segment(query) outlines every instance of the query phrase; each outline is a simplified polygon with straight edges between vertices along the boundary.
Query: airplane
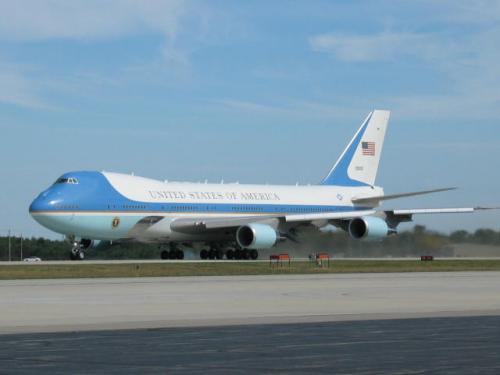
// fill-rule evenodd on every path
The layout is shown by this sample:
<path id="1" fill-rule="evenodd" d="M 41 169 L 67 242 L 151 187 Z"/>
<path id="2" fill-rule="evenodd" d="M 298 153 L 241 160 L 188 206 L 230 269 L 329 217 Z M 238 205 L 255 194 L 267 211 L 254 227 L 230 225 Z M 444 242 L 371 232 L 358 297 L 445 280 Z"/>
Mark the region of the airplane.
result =
<path id="1" fill-rule="evenodd" d="M 103 248 L 113 244 L 135 241 L 160 245 L 162 259 L 184 259 L 184 248 L 200 249 L 200 259 L 258 259 L 258 250 L 269 249 L 284 241 L 298 241 L 304 230 L 316 230 L 332 225 L 345 231 L 354 239 L 366 241 L 379 241 L 390 235 L 396 234 L 400 223 L 412 221 L 414 214 L 468 213 L 489 208 L 483 207 L 377 210 L 383 201 L 456 189 L 446 188 L 386 195 L 383 188 L 375 185 L 376 178 L 390 115 L 387 110 L 373 110 L 366 118 L 326 177 L 317 185 L 301 186 L 167 182 L 126 174 L 92 171 L 66 172 L 30 204 L 29 211 L 32 217 L 44 227 L 75 239 L 70 254 L 72 260 L 83 260 L 85 250 L 92 248 Z"/>

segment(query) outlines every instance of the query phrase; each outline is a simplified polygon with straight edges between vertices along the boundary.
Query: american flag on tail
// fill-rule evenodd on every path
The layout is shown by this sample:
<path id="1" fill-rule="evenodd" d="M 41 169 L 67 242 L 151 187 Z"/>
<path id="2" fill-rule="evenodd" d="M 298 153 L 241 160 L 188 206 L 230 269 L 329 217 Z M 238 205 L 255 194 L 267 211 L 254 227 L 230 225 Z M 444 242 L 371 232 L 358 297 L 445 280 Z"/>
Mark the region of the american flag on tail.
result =
<path id="1" fill-rule="evenodd" d="M 375 156 L 375 142 L 362 142 L 362 149 L 363 155 L 370 156 Z"/>

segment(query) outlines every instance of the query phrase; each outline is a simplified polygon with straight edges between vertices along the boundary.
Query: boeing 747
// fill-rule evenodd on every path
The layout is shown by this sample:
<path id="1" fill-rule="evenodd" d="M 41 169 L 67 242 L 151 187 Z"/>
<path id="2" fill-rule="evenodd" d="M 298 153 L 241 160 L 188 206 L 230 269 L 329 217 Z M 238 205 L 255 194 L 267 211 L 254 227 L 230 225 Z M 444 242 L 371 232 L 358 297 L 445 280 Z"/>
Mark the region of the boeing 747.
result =
<path id="1" fill-rule="evenodd" d="M 452 188 L 385 195 L 383 189 L 375 184 L 390 113 L 384 110 L 375 110 L 368 115 L 334 166 L 319 184 L 304 186 L 190 183 L 166 182 L 126 174 L 92 171 L 69 172 L 63 175 L 33 201 L 29 209 L 33 218 L 46 228 L 75 239 L 70 259 L 83 259 L 85 250 L 94 247 L 123 242 L 135 241 L 160 244 L 165 247 L 161 254 L 162 259 L 183 259 L 185 247 L 199 249 L 201 259 L 258 259 L 258 250 L 271 248 L 282 241 L 295 241 L 306 228 L 320 229 L 330 224 L 345 231 L 353 238 L 360 240 L 379 240 L 396 233 L 399 223 L 411 221 L 415 214 L 471 213 L 484 207 L 383 210 L 376 208 L 387 200 L 445 191 Z"/>

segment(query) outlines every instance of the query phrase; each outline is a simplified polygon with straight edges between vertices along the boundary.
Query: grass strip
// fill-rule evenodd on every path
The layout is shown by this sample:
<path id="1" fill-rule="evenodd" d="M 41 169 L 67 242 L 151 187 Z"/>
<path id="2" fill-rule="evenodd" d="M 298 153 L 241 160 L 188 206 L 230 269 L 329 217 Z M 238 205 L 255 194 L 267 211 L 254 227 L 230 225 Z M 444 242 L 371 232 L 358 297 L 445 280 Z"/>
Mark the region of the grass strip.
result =
<path id="1" fill-rule="evenodd" d="M 0 265 L 0 279 L 6 280 L 11 279 L 81 278 L 130 277 L 208 276 L 247 275 L 301 274 L 357 273 L 425 272 L 478 271 L 500 271 L 500 260 L 437 260 L 430 262 L 424 262 L 417 260 L 387 261 L 381 260 L 336 260 L 330 262 L 330 267 L 320 267 L 313 263 L 302 261 L 293 262 L 282 266 L 271 266 L 265 262 L 222 262 L 192 263 L 143 263 L 139 261 L 134 263 L 88 264 L 84 262 L 65 264 Z"/>

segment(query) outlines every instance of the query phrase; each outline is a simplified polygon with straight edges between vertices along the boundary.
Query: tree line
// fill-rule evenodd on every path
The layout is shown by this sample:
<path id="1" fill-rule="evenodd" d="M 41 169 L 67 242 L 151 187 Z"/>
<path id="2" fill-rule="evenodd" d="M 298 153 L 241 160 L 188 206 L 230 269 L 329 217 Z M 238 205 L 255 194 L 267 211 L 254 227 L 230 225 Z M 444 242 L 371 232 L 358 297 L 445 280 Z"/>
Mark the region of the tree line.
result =
<path id="1" fill-rule="evenodd" d="M 485 245 L 500 246 L 500 231 L 489 229 L 479 229 L 473 232 L 462 230 L 455 231 L 448 235 L 430 230 L 420 225 L 416 225 L 412 230 L 402 232 L 397 235 L 390 236 L 380 242 L 367 242 L 351 239 L 344 231 L 338 231 L 304 236 L 296 243 L 289 241 L 279 244 L 277 250 L 271 250 L 267 252 L 285 251 L 306 256 L 311 253 L 318 252 L 327 252 L 348 257 L 374 257 L 391 256 L 395 257 L 416 256 L 427 254 L 437 256 L 453 256 L 453 245 L 467 243 Z M 52 240 L 44 238 L 29 238 L 11 237 L 11 260 L 18 260 L 32 256 L 40 257 L 45 260 L 60 260 L 67 259 L 72 244 L 64 240 Z M 91 259 L 154 259 L 159 257 L 160 250 L 157 245 L 133 243 L 117 244 L 103 250 L 90 250 L 86 252 L 86 258 Z M 9 260 L 9 238 L 0 236 L 0 261 Z"/>

